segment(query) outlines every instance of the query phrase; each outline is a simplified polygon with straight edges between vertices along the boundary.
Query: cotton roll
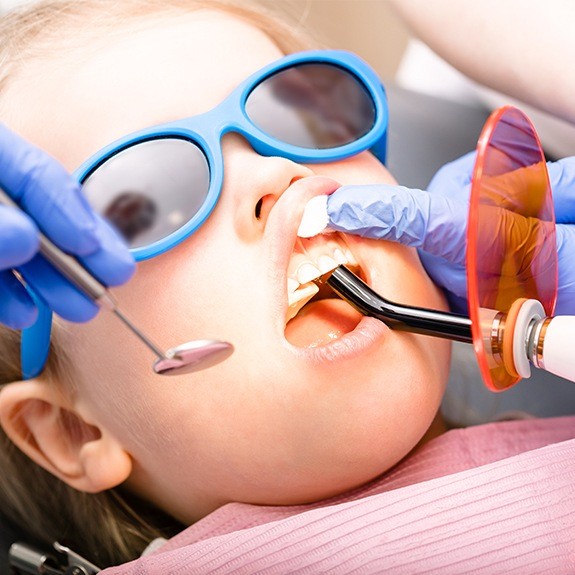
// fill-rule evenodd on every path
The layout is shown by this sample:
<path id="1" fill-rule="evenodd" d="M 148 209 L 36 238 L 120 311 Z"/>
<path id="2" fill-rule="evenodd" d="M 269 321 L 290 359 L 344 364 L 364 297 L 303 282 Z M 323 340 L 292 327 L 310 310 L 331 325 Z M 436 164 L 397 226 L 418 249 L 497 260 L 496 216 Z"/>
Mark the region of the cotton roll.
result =
<path id="1" fill-rule="evenodd" d="M 322 233 L 328 225 L 327 201 L 328 195 L 320 195 L 312 198 L 305 206 L 302 218 L 297 234 L 299 237 L 308 238 Z"/>

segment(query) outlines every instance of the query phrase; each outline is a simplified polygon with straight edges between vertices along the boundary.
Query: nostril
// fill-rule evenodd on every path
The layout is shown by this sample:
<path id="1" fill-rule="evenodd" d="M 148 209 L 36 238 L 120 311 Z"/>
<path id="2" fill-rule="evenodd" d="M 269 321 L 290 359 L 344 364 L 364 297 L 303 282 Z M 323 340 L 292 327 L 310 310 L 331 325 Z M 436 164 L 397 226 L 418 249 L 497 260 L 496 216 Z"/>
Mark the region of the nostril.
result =
<path id="1" fill-rule="evenodd" d="M 254 212 L 256 220 L 260 221 L 259 220 L 267 218 L 267 216 L 277 199 L 273 194 L 269 194 L 260 198 L 256 204 Z"/>
<path id="2" fill-rule="evenodd" d="M 261 211 L 263 204 L 263 198 L 259 198 L 261 199 L 257 202 L 255 209 L 255 216 L 257 220 L 259 220 L 261 216 Z"/>

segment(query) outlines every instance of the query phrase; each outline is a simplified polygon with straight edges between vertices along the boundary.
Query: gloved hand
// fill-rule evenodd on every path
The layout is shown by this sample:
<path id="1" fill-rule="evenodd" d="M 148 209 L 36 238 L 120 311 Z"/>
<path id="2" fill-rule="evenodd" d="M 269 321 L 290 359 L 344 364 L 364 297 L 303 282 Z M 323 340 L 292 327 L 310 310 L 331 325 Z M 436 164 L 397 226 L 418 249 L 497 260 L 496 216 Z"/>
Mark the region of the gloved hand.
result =
<path id="1" fill-rule="evenodd" d="M 420 256 L 427 271 L 436 284 L 444 288 L 452 310 L 467 313 L 467 290 L 465 269 L 466 233 L 471 176 L 475 159 L 475 151 L 442 167 L 433 178 L 427 191 L 388 185 L 344 186 L 329 197 L 327 205 L 330 228 L 371 238 L 392 240 L 419 249 Z M 557 220 L 557 247 L 559 259 L 559 290 L 556 314 L 575 314 L 575 224 L 575 157 L 548 164 Z"/>
<path id="2" fill-rule="evenodd" d="M 24 209 L 24 212 L 0 204 L 0 322 L 18 330 L 34 323 L 37 313 L 33 300 L 11 270 L 16 269 L 42 300 L 59 315 L 70 321 L 86 321 L 95 316 L 99 308 L 69 283 L 39 253 L 38 228 L 64 251 L 75 256 L 105 285 L 118 285 L 128 280 L 135 270 L 135 262 L 126 245 L 103 219 L 93 212 L 82 195 L 80 185 L 68 175 L 64 168 L 47 154 L 29 144 L 0 123 L 0 187 Z"/>

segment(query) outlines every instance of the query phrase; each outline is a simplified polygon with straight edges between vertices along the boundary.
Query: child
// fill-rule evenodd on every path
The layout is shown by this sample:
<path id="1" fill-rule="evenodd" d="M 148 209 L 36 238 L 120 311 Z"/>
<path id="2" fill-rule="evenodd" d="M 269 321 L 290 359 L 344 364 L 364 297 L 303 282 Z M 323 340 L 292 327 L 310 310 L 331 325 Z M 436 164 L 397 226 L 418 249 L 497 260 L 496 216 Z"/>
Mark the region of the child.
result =
<path id="1" fill-rule="evenodd" d="M 234 343 L 235 351 L 228 360 L 203 372 L 165 380 L 151 372 L 149 354 L 119 326 L 116 317 L 103 313 L 88 324 L 56 323 L 48 366 L 38 377 L 26 381 L 3 366 L 0 418 L 4 431 L 29 460 L 3 441 L 0 509 L 39 541 L 62 540 L 102 568 L 137 557 L 154 537 L 168 537 L 232 502 L 269 506 L 300 505 L 333 498 L 370 482 L 445 430 L 439 411 L 448 373 L 449 344 L 442 340 L 389 330 L 375 319 L 363 318 L 344 302 L 324 293 L 303 308 L 302 291 L 315 289 L 309 279 L 343 261 L 357 270 L 376 291 L 406 304 L 445 309 L 443 297 L 424 272 L 414 251 L 398 245 L 340 236 L 295 240 L 305 201 L 347 183 L 394 182 L 384 166 L 368 151 L 320 162 L 290 160 L 280 154 L 257 154 L 247 134 L 230 131 L 217 140 L 212 124 L 196 124 L 210 146 L 220 145 L 225 171 L 220 195 L 211 216 L 182 242 L 147 253 L 132 281 L 114 291 L 122 308 L 159 342 L 176 342 L 213 337 Z M 137 130 L 202 114 L 218 105 L 249 76 L 305 45 L 290 28 L 262 11 L 223 1 L 135 0 L 118 1 L 45 2 L 4 25 L 13 30 L 6 49 L 10 64 L 1 85 L 0 110 L 9 127 L 50 153 L 71 171 L 107 145 Z M 174 229 L 156 230 L 154 210 L 175 228 L 186 221 L 179 206 L 189 189 L 169 198 L 183 140 L 175 136 L 167 156 L 114 165 L 98 161 L 87 171 L 86 190 L 92 203 L 143 196 L 159 161 L 162 186 L 142 225 L 144 234 L 126 238 L 141 250 L 162 242 Z M 245 105 L 248 116 L 286 139 L 293 137 L 279 122 L 297 106 L 301 96 L 289 77 L 272 86 L 282 106 L 280 112 L 261 109 L 270 99 Z M 306 121 L 318 121 L 310 136 L 333 138 L 324 148 L 352 143 L 356 118 L 343 118 L 336 132 L 328 122 L 339 93 L 326 105 L 304 110 Z M 113 189 L 106 171 L 118 169 L 133 178 L 128 189 Z M 18 342 L 0 361 L 15 363 Z M 316 83 L 312 99 L 330 98 Z M 200 171 L 201 157 L 180 176 Z M 229 106 L 219 112 L 222 122 L 231 122 Z M 219 177 L 214 167 L 208 177 Z"/>

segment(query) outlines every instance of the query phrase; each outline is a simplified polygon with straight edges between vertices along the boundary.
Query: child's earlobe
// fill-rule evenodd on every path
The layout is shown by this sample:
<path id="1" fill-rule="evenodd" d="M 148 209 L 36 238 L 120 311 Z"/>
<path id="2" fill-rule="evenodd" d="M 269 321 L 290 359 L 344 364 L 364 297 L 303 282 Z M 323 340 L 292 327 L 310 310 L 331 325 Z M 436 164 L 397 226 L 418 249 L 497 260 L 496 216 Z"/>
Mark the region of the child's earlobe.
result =
<path id="1" fill-rule="evenodd" d="M 32 380 L 9 384 L 0 393 L 0 424 L 13 442 L 29 457 L 39 465 L 75 489 L 93 493 L 112 488 L 124 482 L 132 472 L 132 459 L 114 437 L 105 430 L 86 422 L 81 416 L 61 405 L 61 395 L 49 385 Z"/>

